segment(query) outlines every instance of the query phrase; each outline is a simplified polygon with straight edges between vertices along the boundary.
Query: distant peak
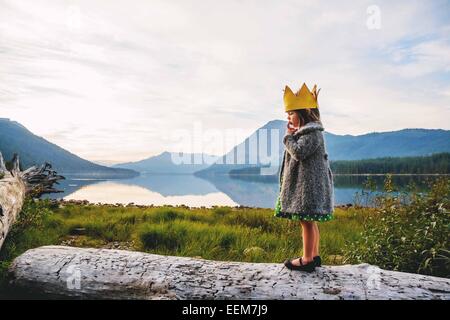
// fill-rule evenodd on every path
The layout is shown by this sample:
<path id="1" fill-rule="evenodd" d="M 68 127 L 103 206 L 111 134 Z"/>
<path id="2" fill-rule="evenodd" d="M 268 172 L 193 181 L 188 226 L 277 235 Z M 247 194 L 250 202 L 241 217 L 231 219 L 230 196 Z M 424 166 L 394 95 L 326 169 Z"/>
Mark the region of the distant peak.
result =
<path id="1" fill-rule="evenodd" d="M 268 122 L 263 126 L 260 128 L 278 128 L 281 124 L 285 122 L 285 120 L 275 119 L 277 120 L 272 120 Z"/>

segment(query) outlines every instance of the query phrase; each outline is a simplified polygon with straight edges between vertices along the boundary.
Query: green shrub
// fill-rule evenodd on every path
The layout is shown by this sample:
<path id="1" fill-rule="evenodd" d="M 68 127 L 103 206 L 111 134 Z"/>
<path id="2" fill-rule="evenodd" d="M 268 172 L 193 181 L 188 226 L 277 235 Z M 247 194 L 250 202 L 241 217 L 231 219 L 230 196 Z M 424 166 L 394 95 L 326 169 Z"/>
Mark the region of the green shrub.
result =
<path id="1" fill-rule="evenodd" d="M 256 212 L 254 210 L 250 211 L 234 212 L 228 214 L 222 219 L 225 224 L 235 225 L 239 225 L 247 227 L 254 228 L 262 230 L 266 232 L 277 232 L 281 231 L 281 225 L 279 224 L 280 220 L 276 219 L 261 212 Z"/>
<path id="2" fill-rule="evenodd" d="M 151 216 L 152 221 L 163 222 L 172 221 L 176 219 L 183 219 L 184 217 L 184 213 L 170 208 L 164 208 L 164 207 L 154 211 Z"/>
<path id="3" fill-rule="evenodd" d="M 175 226 L 171 224 L 146 224 L 141 227 L 139 234 L 139 238 L 142 244 L 143 248 L 151 250 L 158 249 L 162 249 L 175 250 L 179 248 L 184 242 L 187 233 L 187 229 L 186 229 L 179 225 Z"/>
<path id="4" fill-rule="evenodd" d="M 3 292 L 3 288 L 5 287 L 7 280 L 7 270 L 13 259 L 15 258 L 30 248 L 53 243 L 56 237 L 55 233 L 50 230 L 46 233 L 42 233 L 42 229 L 44 228 L 44 220 L 50 215 L 49 204 L 48 200 L 39 201 L 35 201 L 27 196 L 24 202 L 22 209 L 18 216 L 18 218 L 9 232 L 4 242 L 0 252 L 0 298 L 7 293 Z"/>
<path id="5" fill-rule="evenodd" d="M 45 228 L 58 229 L 63 229 L 65 228 L 65 224 L 66 222 L 62 217 L 53 215 L 49 215 L 45 217 L 44 222 Z"/>
<path id="6" fill-rule="evenodd" d="M 232 245 L 236 243 L 237 237 L 237 235 L 233 232 L 225 232 L 221 234 L 220 235 L 219 245 L 221 248 L 228 249 L 232 246 Z"/>
<path id="7" fill-rule="evenodd" d="M 45 218 L 49 216 L 51 212 L 49 209 L 49 200 L 44 200 L 38 201 L 31 198 L 27 197 L 24 201 L 18 220 L 15 222 L 14 227 L 9 235 L 10 238 L 25 229 L 30 228 L 39 228 L 43 227 L 43 223 Z"/>
<path id="8" fill-rule="evenodd" d="M 132 224 L 132 225 L 136 224 L 139 220 L 136 214 L 132 213 L 133 214 L 128 214 L 124 213 L 119 219 L 118 217 L 117 223 L 124 224 Z"/>
<path id="9" fill-rule="evenodd" d="M 385 192 L 376 198 L 377 206 L 374 214 L 369 215 L 364 224 L 363 231 L 360 238 L 346 246 L 346 262 L 356 263 L 365 262 L 377 265 L 382 268 L 406 272 L 411 272 L 444 277 L 450 277 L 449 226 L 450 219 L 449 210 L 450 178 L 443 177 L 428 181 L 430 191 L 423 194 L 413 190 L 409 194 L 395 195 L 391 192 L 395 189 L 389 176 L 385 182 Z"/>
<path id="10" fill-rule="evenodd" d="M 231 208 L 229 207 L 224 207 L 220 206 L 218 207 L 214 207 L 212 212 L 213 212 L 214 215 L 218 217 L 223 217 L 230 213 L 231 212 Z"/>

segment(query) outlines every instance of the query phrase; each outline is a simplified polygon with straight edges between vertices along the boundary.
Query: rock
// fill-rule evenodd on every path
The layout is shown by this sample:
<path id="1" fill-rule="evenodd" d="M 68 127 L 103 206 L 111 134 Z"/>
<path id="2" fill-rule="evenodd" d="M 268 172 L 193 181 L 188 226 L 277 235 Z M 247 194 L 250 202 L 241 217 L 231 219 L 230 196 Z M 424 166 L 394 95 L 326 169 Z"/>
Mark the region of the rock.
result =
<path id="1" fill-rule="evenodd" d="M 287 270 L 282 263 L 251 263 L 205 260 L 186 257 L 167 256 L 138 252 L 107 249 L 80 248 L 60 246 L 45 246 L 29 250 L 14 260 L 9 269 L 10 283 L 12 292 L 24 292 L 33 296 L 69 298 L 122 299 L 313 299 L 344 299 L 348 300 L 361 299 L 450 299 L 450 279 L 384 270 L 368 264 L 335 266 L 322 266 L 312 273 Z"/>
<path id="2" fill-rule="evenodd" d="M 73 235 L 85 235 L 86 233 L 86 228 L 77 227 L 79 228 L 74 228 L 70 230 L 70 234 Z"/>

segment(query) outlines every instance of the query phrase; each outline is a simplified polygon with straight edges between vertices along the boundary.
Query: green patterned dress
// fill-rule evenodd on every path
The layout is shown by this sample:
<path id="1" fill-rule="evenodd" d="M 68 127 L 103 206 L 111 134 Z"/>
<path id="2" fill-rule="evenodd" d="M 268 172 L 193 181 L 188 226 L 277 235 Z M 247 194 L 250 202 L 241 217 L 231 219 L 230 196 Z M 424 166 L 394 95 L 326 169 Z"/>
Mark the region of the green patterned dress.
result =
<path id="1" fill-rule="evenodd" d="M 282 218 L 286 218 L 291 220 L 300 221 L 318 221 L 320 222 L 329 221 L 333 219 L 333 215 L 331 214 L 303 214 L 291 213 L 283 212 L 281 206 L 280 196 L 278 195 L 275 206 L 274 216 L 277 217 Z"/>

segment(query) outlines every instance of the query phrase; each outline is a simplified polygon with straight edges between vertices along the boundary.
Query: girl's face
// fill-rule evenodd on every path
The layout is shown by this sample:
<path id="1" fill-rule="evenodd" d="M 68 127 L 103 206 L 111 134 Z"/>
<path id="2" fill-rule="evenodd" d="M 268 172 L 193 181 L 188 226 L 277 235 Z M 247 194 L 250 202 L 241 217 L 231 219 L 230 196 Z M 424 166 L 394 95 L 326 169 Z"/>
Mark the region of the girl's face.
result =
<path id="1" fill-rule="evenodd" d="M 290 125 L 296 128 L 298 128 L 300 124 L 300 120 L 296 112 L 292 111 L 288 111 L 287 114 L 287 119 Z"/>

